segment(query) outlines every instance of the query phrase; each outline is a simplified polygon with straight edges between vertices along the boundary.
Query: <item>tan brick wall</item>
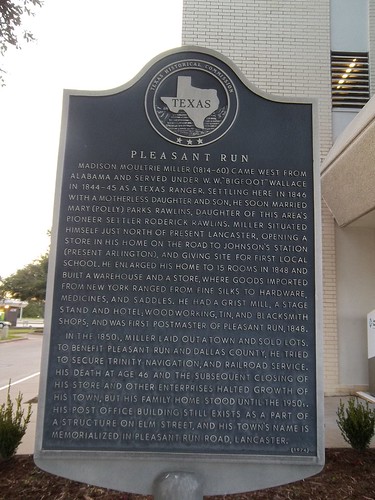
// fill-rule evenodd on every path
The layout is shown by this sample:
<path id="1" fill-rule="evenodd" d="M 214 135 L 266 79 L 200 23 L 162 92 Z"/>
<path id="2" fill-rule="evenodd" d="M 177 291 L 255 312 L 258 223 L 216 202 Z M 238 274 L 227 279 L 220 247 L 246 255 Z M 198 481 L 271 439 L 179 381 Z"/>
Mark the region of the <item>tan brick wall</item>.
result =
<path id="1" fill-rule="evenodd" d="M 369 55 L 369 64 L 370 70 L 369 74 L 370 80 L 370 94 L 372 97 L 375 93 L 375 50 L 371 50 L 371 47 L 375 47 L 375 0 L 369 0 L 369 48 L 370 46 Z"/>
<path id="2" fill-rule="evenodd" d="M 335 222 L 327 206 L 323 200 L 322 205 L 322 239 L 323 283 L 323 307 L 324 329 L 324 388 L 327 395 L 339 394 L 339 374 L 337 314 L 337 308 L 336 299 L 337 295 L 336 282 L 336 275 Z"/>
<path id="3" fill-rule="evenodd" d="M 184 0 L 182 41 L 186 45 L 197 45 L 214 49 L 228 57 L 239 67 L 252 84 L 264 91 L 278 96 L 319 98 L 319 128 L 320 158 L 324 159 L 332 144 L 330 61 L 330 0 Z M 335 242 L 334 221 L 324 202 L 322 211 L 324 298 L 324 317 L 325 391 L 330 394 L 339 393 L 336 299 Z"/>

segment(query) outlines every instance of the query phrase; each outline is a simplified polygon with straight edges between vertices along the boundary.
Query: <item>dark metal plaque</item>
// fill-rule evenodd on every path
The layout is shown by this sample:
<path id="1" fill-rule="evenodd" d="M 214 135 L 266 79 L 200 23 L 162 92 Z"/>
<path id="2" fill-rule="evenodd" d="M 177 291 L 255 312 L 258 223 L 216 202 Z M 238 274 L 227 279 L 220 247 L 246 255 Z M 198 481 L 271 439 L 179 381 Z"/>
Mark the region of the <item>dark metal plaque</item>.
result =
<path id="1" fill-rule="evenodd" d="M 259 461 L 273 459 L 295 463 L 321 463 L 321 415 L 317 395 L 320 390 L 317 350 L 320 324 L 317 310 L 320 285 L 316 264 L 320 257 L 317 237 L 316 174 L 314 170 L 313 103 L 277 101 L 252 89 L 231 65 L 212 52 L 193 48 L 166 54 L 150 65 L 132 85 L 106 93 L 67 92 L 54 242 L 51 261 L 49 294 L 50 338 L 46 352 L 48 359 L 44 384 L 45 398 L 39 438 L 41 452 L 120 452 L 178 456 L 255 457 Z"/>

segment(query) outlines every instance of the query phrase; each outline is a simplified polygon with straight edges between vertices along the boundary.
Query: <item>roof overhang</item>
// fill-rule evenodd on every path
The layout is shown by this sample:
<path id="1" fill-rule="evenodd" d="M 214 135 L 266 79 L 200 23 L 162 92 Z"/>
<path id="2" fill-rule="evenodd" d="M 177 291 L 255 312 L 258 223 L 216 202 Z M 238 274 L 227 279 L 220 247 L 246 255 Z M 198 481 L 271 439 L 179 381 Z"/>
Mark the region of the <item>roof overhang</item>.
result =
<path id="1" fill-rule="evenodd" d="M 321 172 L 322 195 L 339 226 L 342 227 L 355 222 L 358 226 L 375 227 L 375 95 L 356 116 L 339 137 L 323 162 Z"/>
<path id="2" fill-rule="evenodd" d="M 28 305 L 28 302 L 26 301 L 22 301 L 18 299 L 3 299 L 1 300 L 0 301 L 0 307 L 13 307 L 20 308 L 22 309 Z"/>

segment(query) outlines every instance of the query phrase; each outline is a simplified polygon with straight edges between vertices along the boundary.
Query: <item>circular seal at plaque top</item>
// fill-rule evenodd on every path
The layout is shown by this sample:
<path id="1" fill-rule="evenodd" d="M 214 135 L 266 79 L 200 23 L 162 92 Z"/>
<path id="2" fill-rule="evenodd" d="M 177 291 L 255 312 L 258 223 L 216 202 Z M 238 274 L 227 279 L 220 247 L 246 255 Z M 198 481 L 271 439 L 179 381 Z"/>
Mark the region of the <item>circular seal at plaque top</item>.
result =
<path id="1" fill-rule="evenodd" d="M 145 99 L 145 107 L 148 120 L 157 133 L 170 142 L 187 147 L 200 147 L 211 143 L 223 137 L 232 126 L 237 115 L 238 105 L 238 98 L 234 83 L 225 71 L 217 65 L 207 61 L 195 59 L 183 59 L 166 66 L 153 76 L 147 88 Z"/>

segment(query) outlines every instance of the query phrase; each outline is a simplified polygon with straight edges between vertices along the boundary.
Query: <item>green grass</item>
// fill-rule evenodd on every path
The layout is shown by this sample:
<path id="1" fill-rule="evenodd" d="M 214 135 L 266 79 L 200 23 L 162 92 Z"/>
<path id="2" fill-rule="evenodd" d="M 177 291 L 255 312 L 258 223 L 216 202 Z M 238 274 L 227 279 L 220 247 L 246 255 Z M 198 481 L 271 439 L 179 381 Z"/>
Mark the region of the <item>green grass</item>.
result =
<path id="1" fill-rule="evenodd" d="M 13 340 L 22 338 L 27 334 L 31 334 L 37 332 L 35 331 L 40 331 L 40 328 L 10 328 L 8 333 L 8 337 L 5 339 L 0 339 L 0 342 L 9 340 Z"/>

